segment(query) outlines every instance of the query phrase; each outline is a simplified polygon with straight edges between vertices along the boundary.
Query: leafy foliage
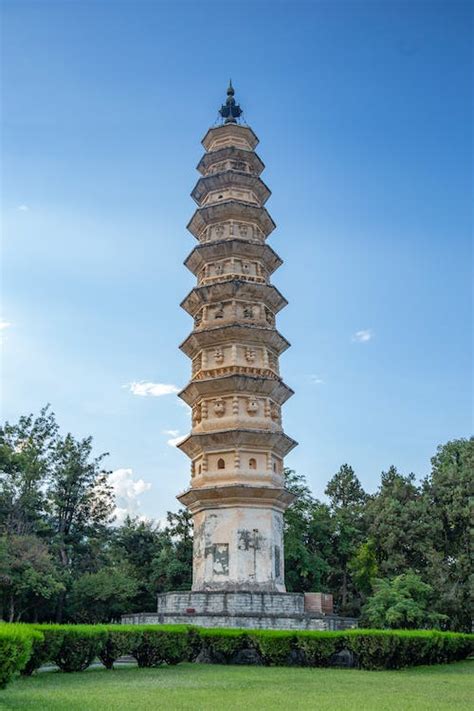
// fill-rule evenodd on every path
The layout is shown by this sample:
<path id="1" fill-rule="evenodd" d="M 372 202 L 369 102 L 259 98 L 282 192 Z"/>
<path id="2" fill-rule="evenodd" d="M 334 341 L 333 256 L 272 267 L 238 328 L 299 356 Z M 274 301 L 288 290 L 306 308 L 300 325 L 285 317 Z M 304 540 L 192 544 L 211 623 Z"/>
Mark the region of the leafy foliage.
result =
<path id="1" fill-rule="evenodd" d="M 424 582 L 416 575 L 412 573 L 399 575 L 392 580 L 382 579 L 376 579 L 374 583 L 374 593 L 368 600 L 364 607 L 363 614 L 363 623 L 370 627 L 381 628 L 415 629 L 429 627 L 437 627 L 446 620 L 446 616 L 432 611 L 433 588 Z"/>
<path id="2" fill-rule="evenodd" d="M 34 641 L 41 640 L 41 633 L 19 624 L 7 624 L 5 625 L 0 625 L 0 689 L 4 688 L 16 673 L 22 670 L 30 657 Z"/>

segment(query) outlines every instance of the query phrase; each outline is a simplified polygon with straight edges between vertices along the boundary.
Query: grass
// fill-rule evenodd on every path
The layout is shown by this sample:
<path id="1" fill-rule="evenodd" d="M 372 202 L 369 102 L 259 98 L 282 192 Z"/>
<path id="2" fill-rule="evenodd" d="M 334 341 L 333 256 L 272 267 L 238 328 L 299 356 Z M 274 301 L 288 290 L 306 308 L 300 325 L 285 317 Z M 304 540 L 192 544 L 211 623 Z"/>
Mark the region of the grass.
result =
<path id="1" fill-rule="evenodd" d="M 156 711 L 276 711 L 280 710 L 355 711 L 446 711 L 471 709 L 474 695 L 474 661 L 464 661 L 448 665 L 413 668 L 401 671 L 379 672 L 332 669 L 279 668 L 188 664 L 150 669 L 125 666 L 112 671 L 94 668 L 82 673 L 68 674 L 56 672 L 42 672 L 31 678 L 17 678 L 0 696 L 0 710 L 5 711 L 106 711 Z"/>

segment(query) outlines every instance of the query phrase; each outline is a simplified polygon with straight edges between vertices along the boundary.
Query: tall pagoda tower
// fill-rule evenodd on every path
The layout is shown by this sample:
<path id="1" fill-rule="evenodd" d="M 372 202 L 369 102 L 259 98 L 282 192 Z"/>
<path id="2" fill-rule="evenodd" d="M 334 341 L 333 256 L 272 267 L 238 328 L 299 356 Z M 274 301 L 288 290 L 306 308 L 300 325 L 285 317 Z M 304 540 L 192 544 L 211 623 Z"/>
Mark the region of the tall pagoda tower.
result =
<path id="1" fill-rule="evenodd" d="M 208 130 L 202 142 L 206 151 L 196 168 L 202 174 L 191 194 L 198 206 L 187 228 L 199 242 L 184 262 L 198 282 L 181 304 L 194 320 L 193 330 L 180 347 L 192 361 L 192 377 L 179 396 L 192 408 L 192 432 L 178 446 L 191 460 L 191 486 L 177 498 L 192 513 L 194 524 L 193 591 L 284 592 L 283 513 L 294 497 L 284 486 L 283 458 L 297 443 L 282 430 L 281 407 L 293 392 L 280 378 L 279 357 L 290 344 L 276 329 L 275 316 L 288 303 L 271 281 L 271 276 L 283 261 L 265 241 L 276 226 L 264 206 L 271 193 L 260 177 L 265 166 L 255 151 L 259 140 L 251 128 L 239 122 L 242 111 L 235 101 L 233 88 L 230 82 L 226 102 L 220 109 L 221 125 Z"/>

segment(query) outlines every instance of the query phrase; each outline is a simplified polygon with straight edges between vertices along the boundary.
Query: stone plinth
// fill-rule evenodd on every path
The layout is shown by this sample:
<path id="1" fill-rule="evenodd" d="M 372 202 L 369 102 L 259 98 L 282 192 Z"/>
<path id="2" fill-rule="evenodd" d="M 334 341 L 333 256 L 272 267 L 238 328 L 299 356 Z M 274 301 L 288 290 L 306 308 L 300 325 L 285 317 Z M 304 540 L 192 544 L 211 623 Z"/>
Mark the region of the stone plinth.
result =
<path id="1" fill-rule="evenodd" d="M 171 592 L 158 595 L 157 613 L 141 613 L 122 616 L 122 624 L 189 624 L 205 627 L 243 628 L 251 629 L 310 630 L 342 630 L 357 627 L 357 619 L 307 612 L 303 593 L 235 592 Z"/>

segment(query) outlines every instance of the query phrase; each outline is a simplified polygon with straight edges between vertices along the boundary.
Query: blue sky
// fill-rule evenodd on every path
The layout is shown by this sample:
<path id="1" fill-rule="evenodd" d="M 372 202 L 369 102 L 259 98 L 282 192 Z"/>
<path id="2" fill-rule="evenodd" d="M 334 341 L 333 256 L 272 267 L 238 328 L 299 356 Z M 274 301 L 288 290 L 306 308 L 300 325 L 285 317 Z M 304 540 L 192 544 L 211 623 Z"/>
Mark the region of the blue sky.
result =
<path id="1" fill-rule="evenodd" d="M 189 194 L 197 178 L 195 167 L 202 153 L 201 138 L 216 119 L 230 75 L 247 120 L 261 140 L 258 150 L 267 167 L 262 177 L 274 193 L 267 206 L 278 226 L 269 242 L 285 261 L 273 281 L 291 303 L 278 318 L 279 329 L 293 344 L 280 363 L 285 380 L 296 392 L 283 411 L 285 430 L 300 442 L 286 463 L 306 475 L 316 495 L 322 496 L 327 481 L 343 462 L 351 463 L 368 491 L 375 490 L 381 470 L 391 465 L 424 476 L 438 444 L 472 432 L 471 181 L 472 5 L 461 2 L 111 2 L 3 2 L 3 165 L 2 416 L 11 420 L 50 401 L 63 428 L 82 436 L 93 434 L 98 451 L 109 451 L 120 508 L 162 519 L 167 509 L 177 509 L 174 495 L 188 485 L 189 460 L 168 442 L 189 430 L 189 414 L 174 395 L 133 395 L 129 383 L 152 383 L 183 387 L 190 374 L 190 362 L 177 348 L 193 325 L 178 304 L 193 285 L 193 277 L 181 263 L 195 244 L 185 227 L 195 208 Z"/>

